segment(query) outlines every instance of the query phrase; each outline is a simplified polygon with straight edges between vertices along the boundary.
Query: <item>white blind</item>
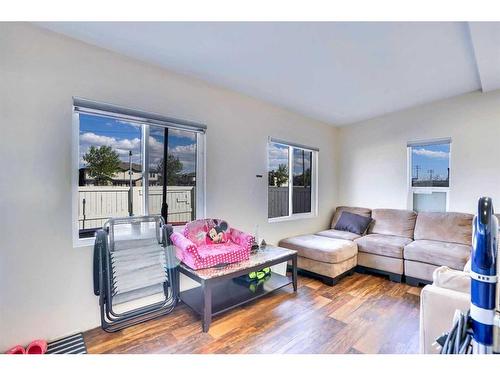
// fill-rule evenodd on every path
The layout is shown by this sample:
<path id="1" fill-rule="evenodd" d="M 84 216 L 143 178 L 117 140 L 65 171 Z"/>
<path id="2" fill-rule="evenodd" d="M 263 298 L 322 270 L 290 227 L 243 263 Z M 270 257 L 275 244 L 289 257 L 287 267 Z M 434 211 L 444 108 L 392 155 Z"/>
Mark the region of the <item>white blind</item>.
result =
<path id="1" fill-rule="evenodd" d="M 204 124 L 194 122 L 170 117 L 155 113 L 119 106 L 113 104 L 98 102 L 82 98 L 74 97 L 73 100 L 74 110 L 79 113 L 83 113 L 99 115 L 114 118 L 121 120 L 157 125 L 171 128 L 175 128 L 204 133 L 208 127 Z"/>
<path id="2" fill-rule="evenodd" d="M 311 146 L 307 146 L 302 144 L 297 143 L 276 138 L 272 137 L 269 137 L 269 142 L 281 144 L 293 147 L 300 148 L 306 150 L 319 152 L 319 148 Z"/>
<path id="3" fill-rule="evenodd" d="M 408 147 L 421 146 L 425 146 L 441 144 L 451 144 L 452 140 L 451 138 L 436 138 L 438 139 L 426 140 L 408 141 L 407 144 Z"/>

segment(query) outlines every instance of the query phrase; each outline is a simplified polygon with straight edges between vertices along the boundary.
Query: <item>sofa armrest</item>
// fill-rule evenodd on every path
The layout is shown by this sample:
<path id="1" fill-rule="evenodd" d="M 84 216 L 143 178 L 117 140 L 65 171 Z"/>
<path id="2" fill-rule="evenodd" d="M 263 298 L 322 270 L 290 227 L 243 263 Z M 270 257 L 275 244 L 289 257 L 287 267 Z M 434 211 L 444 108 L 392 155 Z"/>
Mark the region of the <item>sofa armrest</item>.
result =
<path id="1" fill-rule="evenodd" d="M 250 250 L 252 246 L 254 238 L 252 235 L 236 229 L 231 227 L 230 232 L 231 241 Z"/>
<path id="2" fill-rule="evenodd" d="M 433 285 L 446 289 L 452 290 L 466 294 L 470 294 L 470 274 L 466 272 L 452 269 L 446 266 L 442 266 L 434 270 L 433 275 Z"/>
<path id="3" fill-rule="evenodd" d="M 176 232 L 174 232 L 170 237 L 171 240 L 174 246 L 178 247 L 180 249 L 184 252 L 188 252 L 193 254 L 197 253 L 197 246 L 190 240 L 180 233 Z"/>
<path id="4" fill-rule="evenodd" d="M 457 309 L 466 312 L 470 307 L 470 296 L 469 294 L 432 285 L 427 285 L 422 289 L 420 301 L 420 326 L 419 331 L 420 353 L 427 354 L 438 353 L 439 349 L 432 345 L 439 336 L 451 329 L 455 312 Z"/>

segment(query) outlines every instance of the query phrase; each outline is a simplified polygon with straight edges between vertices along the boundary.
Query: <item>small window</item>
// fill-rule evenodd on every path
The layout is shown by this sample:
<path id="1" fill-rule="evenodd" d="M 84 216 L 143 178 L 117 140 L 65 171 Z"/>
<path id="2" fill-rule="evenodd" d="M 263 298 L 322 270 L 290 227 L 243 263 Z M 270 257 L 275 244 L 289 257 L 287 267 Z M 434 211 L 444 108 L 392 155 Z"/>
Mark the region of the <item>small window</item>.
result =
<path id="1" fill-rule="evenodd" d="M 450 163 L 451 139 L 436 140 L 423 142 L 408 142 L 409 176 L 409 208 L 419 212 L 443 212 L 447 211 L 450 187 Z"/>
<path id="2" fill-rule="evenodd" d="M 180 225 L 204 215 L 203 188 L 203 162 L 204 130 L 175 128 L 175 123 L 169 121 L 164 125 L 127 117 L 117 112 L 108 113 L 103 111 L 75 106 L 74 118 L 78 133 L 77 151 L 78 155 L 78 185 L 75 192 L 76 208 L 75 216 L 76 238 L 92 238 L 97 230 L 111 217 L 161 214 L 169 224 Z M 201 212 L 197 212 L 198 207 L 202 208 Z"/>
<path id="3" fill-rule="evenodd" d="M 268 217 L 271 221 L 309 216 L 313 216 L 317 214 L 317 195 L 316 191 L 317 179 L 316 167 L 317 161 L 317 150 L 311 149 L 296 145 L 270 140 L 268 147 Z"/>

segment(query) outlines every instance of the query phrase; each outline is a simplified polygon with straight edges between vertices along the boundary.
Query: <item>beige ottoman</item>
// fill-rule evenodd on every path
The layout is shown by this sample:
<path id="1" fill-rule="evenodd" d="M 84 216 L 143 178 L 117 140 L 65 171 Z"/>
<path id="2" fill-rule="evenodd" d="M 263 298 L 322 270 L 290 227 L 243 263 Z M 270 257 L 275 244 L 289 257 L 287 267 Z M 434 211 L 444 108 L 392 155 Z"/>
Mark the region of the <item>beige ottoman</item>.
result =
<path id="1" fill-rule="evenodd" d="M 334 285 L 341 276 L 351 273 L 356 266 L 357 262 L 357 245 L 353 241 L 326 237 L 315 235 L 302 235 L 284 239 L 279 242 L 279 246 L 295 250 L 298 252 L 298 268 L 304 273 L 321 278 L 323 282 L 329 285 Z"/>

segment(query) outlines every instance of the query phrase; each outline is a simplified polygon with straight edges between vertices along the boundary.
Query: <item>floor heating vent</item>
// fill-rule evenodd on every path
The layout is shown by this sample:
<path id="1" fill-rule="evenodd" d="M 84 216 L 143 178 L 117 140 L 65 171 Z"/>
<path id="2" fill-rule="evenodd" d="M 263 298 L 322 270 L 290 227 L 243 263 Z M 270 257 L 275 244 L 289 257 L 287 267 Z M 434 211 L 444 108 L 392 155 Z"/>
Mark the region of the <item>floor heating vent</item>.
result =
<path id="1" fill-rule="evenodd" d="M 47 351 L 46 354 L 87 354 L 87 349 L 84 340 L 83 335 L 80 333 L 67 337 L 48 343 Z"/>

